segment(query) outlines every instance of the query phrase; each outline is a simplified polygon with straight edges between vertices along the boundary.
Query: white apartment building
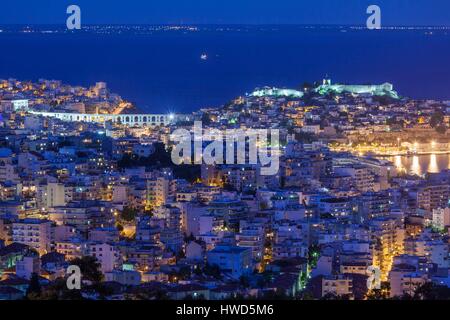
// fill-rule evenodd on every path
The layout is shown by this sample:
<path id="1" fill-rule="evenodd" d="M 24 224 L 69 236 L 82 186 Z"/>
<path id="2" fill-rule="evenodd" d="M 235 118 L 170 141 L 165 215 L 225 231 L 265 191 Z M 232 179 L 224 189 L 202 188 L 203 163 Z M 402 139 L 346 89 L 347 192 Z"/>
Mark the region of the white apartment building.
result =
<path id="1" fill-rule="evenodd" d="M 23 219 L 13 223 L 13 242 L 16 242 L 27 245 L 35 249 L 41 255 L 45 254 L 51 251 L 53 235 L 52 232 L 52 222 L 48 220 L 42 219 Z"/>
<path id="2" fill-rule="evenodd" d="M 434 227 L 441 230 L 446 228 L 450 226 L 450 208 L 446 207 L 448 208 L 438 208 L 433 210 L 432 217 L 432 223 Z"/>
<path id="3" fill-rule="evenodd" d="M 94 257 L 98 260 L 101 265 L 101 270 L 103 273 L 110 272 L 119 267 L 121 263 L 121 257 L 118 249 L 111 244 L 103 243 L 88 243 L 88 251 L 89 255 Z"/>
<path id="4" fill-rule="evenodd" d="M 44 185 L 37 185 L 37 204 L 40 209 L 49 210 L 47 209 L 66 205 L 67 201 L 66 200 L 67 196 L 66 195 L 66 189 L 64 185 L 65 184 L 52 182 Z"/>
<path id="5" fill-rule="evenodd" d="M 151 179 L 147 181 L 147 208 L 152 208 L 161 206 L 166 204 L 169 197 L 169 180 L 164 177 L 159 177 L 155 179 Z"/>

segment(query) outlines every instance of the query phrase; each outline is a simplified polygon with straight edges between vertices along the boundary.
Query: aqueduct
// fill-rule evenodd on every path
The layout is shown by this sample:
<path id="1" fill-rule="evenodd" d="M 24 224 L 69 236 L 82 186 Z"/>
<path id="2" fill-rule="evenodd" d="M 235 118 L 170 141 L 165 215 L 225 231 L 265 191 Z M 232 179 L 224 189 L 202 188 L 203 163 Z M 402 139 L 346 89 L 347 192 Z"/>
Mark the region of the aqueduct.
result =
<path id="1" fill-rule="evenodd" d="M 124 125 L 133 126 L 163 126 L 168 125 L 174 121 L 174 115 L 150 114 L 120 114 L 116 115 L 96 114 L 68 113 L 48 112 L 44 112 L 30 111 L 30 113 L 46 117 L 50 117 L 59 119 L 63 121 L 74 121 L 98 123 L 104 123 L 110 121 L 114 123 L 119 123 Z"/>

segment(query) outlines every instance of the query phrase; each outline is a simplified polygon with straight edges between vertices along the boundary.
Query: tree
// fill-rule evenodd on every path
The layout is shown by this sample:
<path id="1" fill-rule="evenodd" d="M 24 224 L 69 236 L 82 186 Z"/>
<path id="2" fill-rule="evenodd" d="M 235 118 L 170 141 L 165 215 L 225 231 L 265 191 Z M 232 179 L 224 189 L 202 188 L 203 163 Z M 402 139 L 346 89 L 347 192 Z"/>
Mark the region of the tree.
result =
<path id="1" fill-rule="evenodd" d="M 118 167 L 124 169 L 122 168 L 127 168 L 140 166 L 160 168 L 165 167 L 169 167 L 173 165 L 171 159 L 171 155 L 170 150 L 166 150 L 164 143 L 155 143 L 154 145 L 155 149 L 154 153 L 147 157 L 140 157 L 136 155 L 131 155 L 125 154 L 118 162 Z"/>
<path id="2" fill-rule="evenodd" d="M 239 278 L 240 284 L 243 288 L 247 288 L 251 286 L 250 285 L 249 278 L 247 276 L 243 275 Z"/>
<path id="3" fill-rule="evenodd" d="M 84 300 L 81 294 L 81 290 L 69 290 L 67 286 L 66 279 L 64 278 L 58 278 L 49 285 L 44 288 L 43 289 L 40 295 L 32 294 L 27 297 L 28 299 L 33 300 L 50 300 L 54 301 L 55 300 Z"/>
<path id="4" fill-rule="evenodd" d="M 440 111 L 435 111 L 431 117 L 430 122 L 430 126 L 433 128 L 435 128 L 443 124 L 444 120 L 444 116 L 442 112 Z"/>
<path id="5" fill-rule="evenodd" d="M 376 289 L 370 290 L 370 291 L 367 295 L 367 299 L 370 300 L 385 300 L 389 299 L 389 297 L 388 293 L 390 290 L 390 283 L 388 282 L 382 282 L 381 285 L 380 289 Z"/>
<path id="6" fill-rule="evenodd" d="M 443 286 L 435 284 L 431 282 L 428 282 L 416 289 L 414 296 L 412 298 L 415 300 L 450 300 L 450 290 L 447 286 Z"/>
<path id="7" fill-rule="evenodd" d="M 169 274 L 169 279 L 170 277 L 171 281 L 176 282 L 179 280 L 185 280 L 190 278 L 191 276 L 191 271 L 189 267 L 188 266 L 184 266 L 177 271 L 174 271 Z"/>
<path id="8" fill-rule="evenodd" d="M 171 168 L 176 178 L 189 180 L 187 181 L 193 182 L 201 176 L 201 165 L 191 165 L 187 164 L 179 165 L 174 165 L 171 158 L 171 152 L 170 148 L 166 150 L 165 145 L 161 143 L 155 143 L 155 152 L 148 157 L 140 157 L 136 155 L 131 155 L 125 154 L 118 162 L 118 167 L 121 169 L 137 167 L 143 166 L 147 168 L 161 169 L 162 168 Z"/>
<path id="9" fill-rule="evenodd" d="M 184 241 L 184 242 L 188 243 L 194 241 L 195 241 L 196 238 L 195 237 L 192 232 L 191 232 L 189 236 L 185 234 Z"/>
<path id="10" fill-rule="evenodd" d="M 269 285 L 272 281 L 273 275 L 272 273 L 265 272 L 258 278 L 257 282 L 257 286 L 262 289 L 263 289 Z"/>
<path id="11" fill-rule="evenodd" d="M 137 211 L 134 209 L 130 207 L 124 207 L 123 211 L 121 213 L 121 218 L 124 220 L 129 222 L 134 220 L 137 214 Z"/>
<path id="12" fill-rule="evenodd" d="M 201 120 L 203 125 L 209 125 L 211 123 L 211 119 L 209 115 L 210 114 L 204 113 L 203 114 Z"/>
<path id="13" fill-rule="evenodd" d="M 30 283 L 27 290 L 26 295 L 29 298 L 35 298 L 41 295 L 42 291 L 39 281 L 39 277 L 37 273 L 32 273 L 30 281 Z"/>
<path id="14" fill-rule="evenodd" d="M 310 245 L 308 249 L 308 261 L 311 267 L 315 267 L 317 265 L 318 259 L 319 259 L 321 250 L 319 246 L 317 245 Z"/>
<path id="15" fill-rule="evenodd" d="M 265 300 L 291 300 L 292 298 L 293 297 L 289 297 L 284 290 L 278 290 L 272 291 L 274 290 L 268 290 L 270 291 L 265 291 L 261 297 L 258 297 L 258 299 Z"/>
<path id="16" fill-rule="evenodd" d="M 176 255 L 177 262 L 178 261 L 183 259 L 186 258 L 185 252 L 183 250 L 179 250 L 177 254 Z"/>
<path id="17" fill-rule="evenodd" d="M 203 273 L 208 276 L 211 276 L 217 279 L 221 279 L 222 277 L 221 272 L 219 266 L 215 265 L 206 264 L 203 270 Z"/>
<path id="18" fill-rule="evenodd" d="M 103 277 L 103 275 L 101 271 L 101 266 L 97 259 L 95 257 L 89 256 L 85 256 L 81 258 L 76 258 L 71 261 L 72 264 L 75 265 L 79 266 L 82 274 L 83 278 L 90 281 L 94 283 L 98 283 L 102 281 Z"/>
<path id="19" fill-rule="evenodd" d="M 304 290 L 297 295 L 297 299 L 302 300 L 315 300 L 314 296 L 312 292 L 308 290 Z"/>
<path id="20" fill-rule="evenodd" d="M 320 300 L 350 300 L 351 296 L 352 295 L 345 294 L 347 295 L 336 295 L 335 293 L 329 292 L 330 293 L 326 293 Z"/>
<path id="21" fill-rule="evenodd" d="M 175 176 L 180 179 L 184 179 L 192 183 L 201 178 L 201 166 L 199 165 L 192 165 L 185 164 L 181 165 L 175 166 L 172 165 L 171 167 Z"/>

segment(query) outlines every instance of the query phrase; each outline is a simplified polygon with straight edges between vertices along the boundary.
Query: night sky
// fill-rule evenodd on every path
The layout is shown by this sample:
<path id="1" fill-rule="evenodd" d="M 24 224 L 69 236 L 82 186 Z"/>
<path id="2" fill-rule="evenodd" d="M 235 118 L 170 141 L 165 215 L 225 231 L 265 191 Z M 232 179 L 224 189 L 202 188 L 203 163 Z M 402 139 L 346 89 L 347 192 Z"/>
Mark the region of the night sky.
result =
<path id="1" fill-rule="evenodd" d="M 450 1 L 446 0 L 126 0 L 122 1 L 114 0 L 0 0 L 0 24 L 65 24 L 67 5 L 76 4 L 80 6 L 82 11 L 82 23 L 91 24 L 220 24 L 364 24 L 367 16 L 365 12 L 369 4 L 378 4 L 382 10 L 382 24 L 387 25 L 450 25 Z"/>

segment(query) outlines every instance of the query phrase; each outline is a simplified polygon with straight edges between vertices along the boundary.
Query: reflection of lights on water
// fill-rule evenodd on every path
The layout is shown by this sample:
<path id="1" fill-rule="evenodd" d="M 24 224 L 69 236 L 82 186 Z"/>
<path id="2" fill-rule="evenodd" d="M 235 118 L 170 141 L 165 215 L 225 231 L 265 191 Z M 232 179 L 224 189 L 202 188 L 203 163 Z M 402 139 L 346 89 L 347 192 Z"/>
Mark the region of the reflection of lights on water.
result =
<path id="1" fill-rule="evenodd" d="M 389 159 L 394 165 L 398 173 L 399 172 L 407 172 L 421 176 L 423 174 L 427 172 L 434 173 L 438 173 L 443 170 L 450 169 L 450 154 L 443 155 L 433 154 L 428 155 L 402 156 L 398 156 L 400 155 L 390 157 Z"/>
<path id="2" fill-rule="evenodd" d="M 411 169 L 412 172 L 417 175 L 421 175 L 421 170 L 419 161 L 419 157 L 417 156 L 413 156 L 413 159 Z"/>
<path id="3" fill-rule="evenodd" d="M 396 156 L 395 157 L 395 165 L 397 169 L 398 170 L 402 170 L 403 166 L 402 161 L 402 156 L 398 155 Z"/>
<path id="4" fill-rule="evenodd" d="M 429 165 L 428 172 L 433 173 L 438 173 L 439 171 L 438 165 L 437 162 L 437 158 L 436 154 L 431 154 L 430 157 L 430 161 Z"/>

